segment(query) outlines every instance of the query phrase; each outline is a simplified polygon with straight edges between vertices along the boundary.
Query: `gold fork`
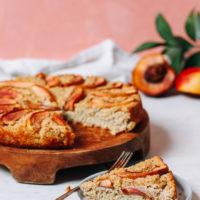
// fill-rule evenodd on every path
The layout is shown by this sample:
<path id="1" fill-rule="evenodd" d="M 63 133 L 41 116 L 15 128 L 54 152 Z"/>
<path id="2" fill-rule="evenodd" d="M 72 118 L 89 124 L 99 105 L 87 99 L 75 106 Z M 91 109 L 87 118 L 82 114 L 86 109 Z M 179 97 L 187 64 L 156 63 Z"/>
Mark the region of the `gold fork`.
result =
<path id="1" fill-rule="evenodd" d="M 116 161 L 106 173 L 107 173 L 116 168 L 118 168 L 125 167 L 131 158 L 133 154 L 134 153 L 130 152 L 123 151 L 119 157 Z M 75 187 L 62 195 L 59 197 L 55 199 L 58 200 L 63 200 L 67 197 L 71 195 L 73 193 L 79 190 L 80 188 L 79 184 L 78 186 Z"/>

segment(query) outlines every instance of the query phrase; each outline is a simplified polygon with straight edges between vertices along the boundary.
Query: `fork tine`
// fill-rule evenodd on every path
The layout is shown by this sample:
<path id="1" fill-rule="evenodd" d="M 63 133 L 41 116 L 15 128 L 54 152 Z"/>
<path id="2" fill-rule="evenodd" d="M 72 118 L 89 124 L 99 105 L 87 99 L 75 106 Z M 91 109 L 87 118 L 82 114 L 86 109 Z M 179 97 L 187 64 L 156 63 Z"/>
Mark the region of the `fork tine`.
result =
<path id="1" fill-rule="evenodd" d="M 110 171 L 116 168 L 120 168 L 122 165 L 124 161 L 127 157 L 128 156 L 128 152 L 125 151 L 124 155 L 123 155 L 119 161 L 115 164 L 114 168 L 112 168 L 108 171 Z"/>
<path id="2" fill-rule="evenodd" d="M 129 156 L 130 152 L 126 152 L 126 153 L 122 159 L 120 161 L 117 166 L 114 166 L 118 168 L 119 168 L 123 166 L 124 162 L 126 161 Z"/>
<path id="3" fill-rule="evenodd" d="M 116 163 L 114 167 L 115 168 L 119 168 L 123 165 L 124 161 L 125 160 L 126 160 L 129 154 L 129 152 L 125 152 L 125 154 L 123 155 L 119 161 L 119 162 Z M 108 171 L 110 171 L 114 168 L 112 168 Z"/>
<path id="4" fill-rule="evenodd" d="M 127 165 L 127 164 L 130 160 L 133 155 L 132 151 L 124 162 L 122 166 L 123 167 Z"/>
<path id="5" fill-rule="evenodd" d="M 119 163 L 120 161 L 121 163 L 121 161 L 125 155 L 126 153 L 124 150 L 119 157 L 111 167 L 109 170 L 110 171 L 116 167 Z"/>

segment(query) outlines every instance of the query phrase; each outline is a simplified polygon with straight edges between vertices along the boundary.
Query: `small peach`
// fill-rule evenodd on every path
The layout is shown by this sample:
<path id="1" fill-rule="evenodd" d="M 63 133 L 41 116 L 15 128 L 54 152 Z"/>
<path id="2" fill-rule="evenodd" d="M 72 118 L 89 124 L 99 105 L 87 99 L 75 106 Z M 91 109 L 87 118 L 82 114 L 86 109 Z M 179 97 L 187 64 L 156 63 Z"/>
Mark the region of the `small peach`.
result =
<path id="1" fill-rule="evenodd" d="M 158 96 L 163 94 L 167 92 L 173 85 L 175 78 L 175 73 L 173 69 L 168 63 L 165 57 L 161 54 L 150 54 L 141 58 L 141 59 L 138 63 L 134 69 L 132 73 L 132 80 L 135 87 L 142 91 L 144 93 L 150 96 Z"/>
<path id="2" fill-rule="evenodd" d="M 177 76 L 175 84 L 176 90 L 180 92 L 187 93 L 195 95 L 200 95 L 200 67 L 192 67 L 184 70 Z"/>

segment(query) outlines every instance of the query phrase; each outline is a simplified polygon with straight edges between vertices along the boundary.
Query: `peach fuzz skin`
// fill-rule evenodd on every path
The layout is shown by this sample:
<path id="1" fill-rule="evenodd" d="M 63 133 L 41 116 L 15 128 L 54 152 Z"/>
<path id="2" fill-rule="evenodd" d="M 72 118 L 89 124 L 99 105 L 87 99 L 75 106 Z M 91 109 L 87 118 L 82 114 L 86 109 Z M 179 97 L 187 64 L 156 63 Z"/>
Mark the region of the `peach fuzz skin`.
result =
<path id="1" fill-rule="evenodd" d="M 192 67 L 184 70 L 177 76 L 175 84 L 176 90 L 180 92 L 187 93 L 195 95 L 200 95 L 200 67 Z"/>

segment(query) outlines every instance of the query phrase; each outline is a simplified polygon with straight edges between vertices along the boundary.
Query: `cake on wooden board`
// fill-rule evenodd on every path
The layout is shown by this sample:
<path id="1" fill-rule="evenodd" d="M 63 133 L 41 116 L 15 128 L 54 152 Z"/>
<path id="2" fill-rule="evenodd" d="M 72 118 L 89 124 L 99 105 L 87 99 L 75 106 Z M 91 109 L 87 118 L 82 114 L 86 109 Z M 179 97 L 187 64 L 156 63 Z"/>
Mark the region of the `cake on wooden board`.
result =
<path id="1" fill-rule="evenodd" d="M 83 183 L 80 187 L 86 200 L 176 200 L 177 198 L 176 184 L 171 171 L 169 171 L 168 166 L 164 163 L 160 157 L 155 156 L 151 158 L 130 167 L 126 168 L 122 168 L 116 169 L 110 172 L 103 175 L 99 176 L 92 180 L 87 182 Z"/>
<path id="2" fill-rule="evenodd" d="M 0 128 L 0 143 L 20 147 L 49 148 L 56 147 L 65 147 L 73 145 L 75 135 L 72 129 L 68 123 L 69 120 L 75 123 L 80 123 L 84 126 L 91 127 L 97 127 L 101 129 L 108 129 L 112 135 L 132 131 L 141 120 L 143 111 L 141 100 L 137 91 L 132 84 L 123 84 L 119 82 L 112 83 L 107 81 L 102 77 L 90 76 L 84 79 L 82 76 L 68 74 L 62 75 L 48 76 L 44 74 L 39 74 L 35 76 L 18 77 L 14 80 L 4 81 L 0 82 L 0 115 L 1 119 Z"/>

